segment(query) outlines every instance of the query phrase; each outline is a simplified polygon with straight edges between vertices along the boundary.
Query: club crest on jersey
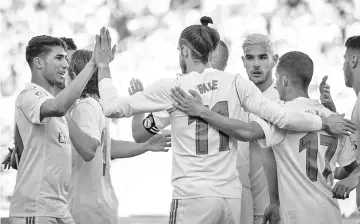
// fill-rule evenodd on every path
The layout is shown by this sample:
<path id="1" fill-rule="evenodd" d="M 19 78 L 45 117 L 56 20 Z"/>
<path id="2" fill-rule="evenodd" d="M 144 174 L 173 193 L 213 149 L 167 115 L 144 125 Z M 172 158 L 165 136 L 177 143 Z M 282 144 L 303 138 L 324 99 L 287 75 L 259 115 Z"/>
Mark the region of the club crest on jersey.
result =
<path id="1" fill-rule="evenodd" d="M 58 142 L 61 144 L 70 144 L 70 142 L 69 137 L 60 132 L 59 131 Z"/>
<path id="2" fill-rule="evenodd" d="M 43 92 L 39 91 L 34 94 L 39 98 L 41 98 L 45 96 L 45 94 Z"/>

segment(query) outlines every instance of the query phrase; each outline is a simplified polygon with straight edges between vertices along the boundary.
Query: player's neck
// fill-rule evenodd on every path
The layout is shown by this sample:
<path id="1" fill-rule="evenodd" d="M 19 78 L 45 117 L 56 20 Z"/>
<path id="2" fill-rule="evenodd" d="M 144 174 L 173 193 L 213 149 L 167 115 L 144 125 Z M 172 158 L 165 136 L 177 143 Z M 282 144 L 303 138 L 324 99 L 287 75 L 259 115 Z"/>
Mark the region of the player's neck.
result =
<path id="1" fill-rule="evenodd" d="M 266 81 L 258 85 L 257 86 L 261 92 L 263 92 L 267 90 L 273 83 L 273 80 L 271 75 Z"/>
<path id="2" fill-rule="evenodd" d="M 196 72 L 200 74 L 204 72 L 203 71 L 207 68 L 212 68 L 210 63 L 205 64 L 205 65 L 201 63 L 194 63 L 188 66 L 188 73 L 192 72 Z"/>
<path id="3" fill-rule="evenodd" d="M 31 79 L 31 82 L 36 84 L 40 86 L 46 90 L 53 95 L 54 95 L 54 85 L 52 85 L 41 75 L 35 72 L 34 74 L 34 71 Z"/>
<path id="4" fill-rule="evenodd" d="M 294 89 L 289 90 L 289 92 L 287 92 L 286 97 L 286 101 L 291 101 L 297 98 L 301 97 L 306 98 L 310 98 L 307 91 L 302 90 L 293 88 Z"/>

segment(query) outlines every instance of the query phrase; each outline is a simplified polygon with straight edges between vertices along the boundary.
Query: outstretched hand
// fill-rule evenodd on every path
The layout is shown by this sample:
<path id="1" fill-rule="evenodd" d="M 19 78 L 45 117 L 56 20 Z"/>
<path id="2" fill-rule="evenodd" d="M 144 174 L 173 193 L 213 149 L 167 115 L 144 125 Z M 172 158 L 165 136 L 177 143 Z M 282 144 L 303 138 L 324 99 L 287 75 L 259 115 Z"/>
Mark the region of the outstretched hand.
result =
<path id="1" fill-rule="evenodd" d="M 142 83 L 139 79 L 136 79 L 132 78 L 132 80 L 130 82 L 130 88 L 129 86 L 128 91 L 130 96 L 136 93 L 136 92 L 140 92 L 144 90 Z"/>
<path id="2" fill-rule="evenodd" d="M 156 134 L 145 143 L 148 150 L 148 151 L 159 152 L 167 152 L 171 146 L 171 135 L 169 134 Z"/>

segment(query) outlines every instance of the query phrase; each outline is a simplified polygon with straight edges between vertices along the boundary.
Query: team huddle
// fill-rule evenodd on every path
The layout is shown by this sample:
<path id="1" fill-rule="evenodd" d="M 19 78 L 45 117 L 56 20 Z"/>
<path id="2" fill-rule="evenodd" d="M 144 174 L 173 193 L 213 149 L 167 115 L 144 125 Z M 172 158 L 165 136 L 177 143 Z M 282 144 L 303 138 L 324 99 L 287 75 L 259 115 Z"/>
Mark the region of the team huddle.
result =
<path id="1" fill-rule="evenodd" d="M 308 88 L 313 77 L 314 65 L 312 59 L 303 52 L 291 51 L 279 57 L 275 52 L 271 39 L 267 35 L 255 34 L 248 35 L 242 45 L 244 55 L 242 60 L 249 79 L 225 71 L 229 55 L 227 47 L 216 30 L 207 25 L 214 22 L 208 17 L 201 17 L 201 25 L 191 25 L 181 32 L 178 42 L 180 73 L 166 79 L 159 80 L 144 88 L 140 80 L 134 78 L 130 83 L 129 96 L 120 96 L 114 84 L 109 64 L 114 60 L 116 46 L 112 46 L 110 33 L 104 26 L 95 38 L 95 45 L 93 51 L 78 49 L 71 38 L 59 38 L 48 36 L 32 37 L 26 49 L 26 58 L 32 73 L 31 81 L 18 96 L 15 103 L 15 148 L 11 149 L 3 164 L 18 170 L 15 187 L 10 206 L 10 222 L 14 224 L 43 224 L 47 223 L 70 224 L 113 224 L 118 223 L 118 203 L 110 176 L 111 160 L 136 156 L 148 151 L 165 152 L 172 148 L 172 171 L 171 182 L 173 190 L 168 223 L 203 224 L 259 224 L 264 223 L 304 224 L 341 223 L 341 213 L 337 199 L 346 199 L 353 189 L 357 188 L 357 202 L 360 207 L 360 175 L 358 142 L 360 137 L 360 102 L 358 97 L 351 120 L 345 119 L 343 114 L 337 114 L 325 76 L 320 86 L 321 100 L 309 99 Z M 360 36 L 354 36 L 347 39 L 344 67 L 345 83 L 347 87 L 352 87 L 358 96 L 360 89 Z M 134 142 L 111 139 L 109 131 L 109 118 L 116 119 L 133 116 L 132 131 Z M 162 130 L 171 126 L 171 134 Z M 274 69 L 276 81 L 272 78 Z M 334 185 L 334 179 L 340 180 Z"/>

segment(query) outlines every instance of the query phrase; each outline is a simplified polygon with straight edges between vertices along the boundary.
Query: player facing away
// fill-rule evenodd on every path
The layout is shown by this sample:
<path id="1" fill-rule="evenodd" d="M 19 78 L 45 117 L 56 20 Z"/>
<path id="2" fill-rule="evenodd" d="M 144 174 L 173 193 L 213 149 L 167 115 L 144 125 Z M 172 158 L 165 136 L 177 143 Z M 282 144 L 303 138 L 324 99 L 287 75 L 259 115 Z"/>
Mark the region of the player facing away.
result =
<path id="1" fill-rule="evenodd" d="M 68 198 L 70 212 L 76 224 L 94 223 L 111 224 L 118 224 L 118 201 L 112 185 L 110 174 L 110 160 L 118 158 L 127 158 L 141 154 L 149 150 L 154 151 L 166 151 L 170 144 L 170 139 L 165 136 L 158 135 L 143 144 L 138 144 L 131 142 L 110 139 L 108 120 L 103 113 L 100 103 L 100 98 L 98 88 L 97 71 L 95 71 L 82 93 L 79 100 L 76 101 L 74 105 L 66 116 L 70 132 L 70 139 L 72 143 L 72 178 Z M 69 85 L 83 69 L 87 63 L 91 60 L 92 52 L 87 50 L 78 50 L 74 52 L 70 62 L 69 74 L 66 85 Z"/>
<path id="2" fill-rule="evenodd" d="M 248 128 L 239 128 L 236 136 L 229 129 L 220 128 L 226 133 L 242 138 L 250 138 L 257 139 L 265 136 L 266 138 L 258 141 L 262 147 L 273 147 L 277 165 L 279 188 L 281 217 L 282 223 L 308 223 L 312 224 L 327 223 L 341 223 L 341 215 L 337 200 L 333 198 L 331 187 L 333 182 L 333 174 L 337 162 L 350 173 L 357 167 L 350 140 L 347 136 L 332 136 L 322 131 L 312 132 L 298 132 L 279 128 L 255 116 L 250 115 L 250 121 L 256 121 L 250 123 Z M 280 104 L 285 108 L 294 111 L 299 111 L 322 116 L 328 116 L 333 113 L 317 101 L 308 98 L 308 89 L 313 73 L 313 62 L 306 54 L 299 52 L 289 52 L 281 57 L 276 72 L 277 80 L 276 84 L 281 99 Z M 180 90 L 174 97 L 180 103 L 179 107 L 191 114 L 203 113 L 208 109 L 201 105 L 201 96 L 194 93 L 196 101 Z M 341 198 L 342 194 L 335 194 L 336 198 Z"/>
<path id="3" fill-rule="evenodd" d="M 197 89 L 206 104 L 217 115 L 223 114 L 236 122 L 242 106 L 254 113 L 281 127 L 305 131 L 314 131 L 319 130 L 323 127 L 337 134 L 345 131 L 345 126 L 352 127 L 352 123 L 336 115 L 324 118 L 306 113 L 290 112 L 279 105 L 265 98 L 252 82 L 229 73 L 216 70 L 211 68 L 210 61 L 211 56 L 218 46 L 220 37 L 216 30 L 204 25 L 193 25 L 184 29 L 180 36 L 178 45 L 180 66 L 184 75 L 176 78 L 163 79 L 151 85 L 143 91 L 128 97 L 120 97 L 111 81 L 110 68 L 106 66 L 99 66 L 99 90 L 105 115 L 114 118 L 129 117 L 135 114 L 168 110 L 171 118 L 168 122 L 171 126 L 173 157 L 172 183 L 174 187 L 172 209 L 170 216 L 170 222 L 199 223 L 240 223 L 240 210 L 241 186 L 236 168 L 237 140 L 230 138 L 208 125 L 202 119 L 198 119 L 173 108 L 170 94 L 172 88 L 181 87 L 186 90 Z M 233 123 L 244 125 L 241 121 Z"/>
<path id="4" fill-rule="evenodd" d="M 239 176 L 244 175 L 246 170 L 250 183 L 244 187 L 252 189 L 251 190 L 253 201 L 253 212 L 245 214 L 241 213 L 244 216 L 245 224 L 250 223 L 261 224 L 263 219 L 265 209 L 270 204 L 275 205 L 279 205 L 278 196 L 273 194 L 272 191 L 269 198 L 268 181 L 277 183 L 276 163 L 270 162 L 275 160 L 271 147 L 263 151 L 256 142 L 249 142 L 247 147 L 245 146 L 240 152 L 244 160 L 238 167 Z M 278 55 L 274 53 L 274 47 L 270 38 L 266 35 L 256 33 L 247 36 L 242 45 L 244 54 L 242 57 L 243 63 L 250 81 L 252 81 L 264 95 L 270 99 L 275 101 L 279 99 L 279 95 L 272 76 L 272 72 L 275 67 L 278 60 Z M 246 113 L 244 121 L 249 121 Z"/>
<path id="5" fill-rule="evenodd" d="M 93 58 L 70 86 L 54 97 L 54 86 L 62 84 L 64 75 L 67 71 L 68 67 L 65 43 L 60 39 L 49 36 L 37 36 L 30 40 L 26 49 L 26 59 L 30 67 L 32 75 L 31 81 L 19 95 L 15 103 L 15 122 L 18 128 L 24 147 L 18 169 L 15 187 L 10 206 L 10 223 L 74 223 L 68 209 L 66 197 L 68 192 L 71 175 L 71 148 L 69 138 L 69 132 L 64 115 L 69 108 L 80 95 L 95 69 L 97 63 L 102 63 L 100 58 Z M 100 46 L 97 42 L 95 46 L 96 52 L 104 50 L 108 46 Z"/>

